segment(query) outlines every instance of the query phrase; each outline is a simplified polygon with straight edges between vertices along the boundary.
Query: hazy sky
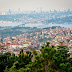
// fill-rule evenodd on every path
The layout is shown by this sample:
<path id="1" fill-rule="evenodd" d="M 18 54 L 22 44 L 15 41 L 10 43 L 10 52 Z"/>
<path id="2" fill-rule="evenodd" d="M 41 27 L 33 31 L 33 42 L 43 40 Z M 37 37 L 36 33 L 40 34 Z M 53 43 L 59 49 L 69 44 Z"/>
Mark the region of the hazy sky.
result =
<path id="1" fill-rule="evenodd" d="M 61 9 L 66 8 L 64 9 L 71 8 L 72 10 L 72 0 L 0 0 L 0 12 L 2 10 L 15 9 L 16 9 L 20 8 L 26 10 L 31 10 L 39 8 L 42 8 L 44 10 L 48 10 L 52 9 L 50 10 L 55 9 Z"/>

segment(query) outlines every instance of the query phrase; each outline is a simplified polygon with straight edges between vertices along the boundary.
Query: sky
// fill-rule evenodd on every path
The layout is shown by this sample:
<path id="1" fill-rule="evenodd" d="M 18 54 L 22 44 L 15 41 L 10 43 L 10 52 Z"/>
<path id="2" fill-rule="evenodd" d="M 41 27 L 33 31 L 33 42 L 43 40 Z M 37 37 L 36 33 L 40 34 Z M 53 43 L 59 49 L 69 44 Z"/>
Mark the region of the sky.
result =
<path id="1" fill-rule="evenodd" d="M 68 9 L 68 8 L 72 9 L 72 0 L 0 0 L 0 11 L 11 9 L 14 9 L 15 10 L 19 8 L 21 9 L 28 10 L 35 10 L 41 8 L 42 8 L 43 11 L 46 11 L 56 9 L 56 10 L 63 9 Z"/>

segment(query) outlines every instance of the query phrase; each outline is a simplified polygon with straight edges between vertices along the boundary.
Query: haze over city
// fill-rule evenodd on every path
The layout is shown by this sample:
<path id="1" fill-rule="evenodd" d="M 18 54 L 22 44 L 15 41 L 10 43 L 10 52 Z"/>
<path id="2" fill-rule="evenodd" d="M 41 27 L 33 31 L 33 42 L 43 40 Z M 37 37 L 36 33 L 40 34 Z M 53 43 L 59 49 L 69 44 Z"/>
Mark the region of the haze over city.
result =
<path id="1" fill-rule="evenodd" d="M 0 0 L 0 72 L 72 72 L 72 0 Z"/>
<path id="2" fill-rule="evenodd" d="M 19 8 L 22 10 L 39 10 L 37 9 L 42 8 L 43 11 L 54 10 L 54 9 L 59 10 L 60 9 L 61 10 L 70 8 L 71 10 L 72 8 L 72 0 L 0 0 L 0 11 L 7 11 L 8 9 L 17 10 Z"/>

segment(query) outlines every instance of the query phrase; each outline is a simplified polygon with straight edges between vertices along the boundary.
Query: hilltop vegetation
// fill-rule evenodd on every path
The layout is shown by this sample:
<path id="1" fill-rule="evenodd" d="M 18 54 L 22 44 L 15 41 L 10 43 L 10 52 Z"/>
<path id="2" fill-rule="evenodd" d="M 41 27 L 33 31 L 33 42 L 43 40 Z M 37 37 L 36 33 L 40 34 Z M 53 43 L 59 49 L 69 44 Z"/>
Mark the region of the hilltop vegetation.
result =
<path id="1" fill-rule="evenodd" d="M 49 44 L 51 43 L 47 42 L 45 46 L 42 46 L 42 47 L 38 53 L 36 53 L 38 52 L 34 50 L 33 52 L 27 51 L 25 55 L 23 52 L 23 50 L 21 50 L 19 55 L 17 56 L 13 55 L 15 54 L 11 55 L 9 53 L 5 53 L 3 56 L 1 53 L 0 58 L 0 71 L 3 72 L 72 72 L 72 58 L 70 58 L 70 53 L 69 55 L 68 48 L 65 46 L 61 46 L 63 45 L 58 46 L 56 50 L 54 46 L 50 46 Z"/>
<path id="2" fill-rule="evenodd" d="M 8 36 L 13 37 L 11 36 L 16 36 L 24 33 L 28 33 L 32 32 L 36 30 L 41 30 L 35 27 L 21 27 L 17 26 L 15 27 L 7 27 L 9 28 L 3 27 L 5 28 L 1 27 L 0 32 L 1 37 L 3 37 L 3 38 Z"/>

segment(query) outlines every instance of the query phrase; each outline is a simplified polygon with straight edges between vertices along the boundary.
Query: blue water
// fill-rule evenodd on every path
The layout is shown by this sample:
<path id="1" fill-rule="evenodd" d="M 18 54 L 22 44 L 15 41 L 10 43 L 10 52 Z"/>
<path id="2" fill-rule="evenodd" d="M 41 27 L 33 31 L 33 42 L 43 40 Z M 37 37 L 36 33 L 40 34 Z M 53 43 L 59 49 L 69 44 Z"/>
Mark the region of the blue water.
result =
<path id="1" fill-rule="evenodd" d="M 43 28 L 48 27 L 57 26 L 69 28 L 72 28 L 72 24 L 27 24 L 24 26 L 29 27 L 34 27 Z"/>
<path id="2" fill-rule="evenodd" d="M 16 26 L 21 25 L 21 23 L 0 23 L 0 26 Z"/>
<path id="3" fill-rule="evenodd" d="M 42 28 L 55 26 L 59 26 L 68 28 L 72 28 L 72 24 L 41 24 L 33 23 L 32 23 L 25 24 L 25 27 L 35 27 Z M 0 26 L 17 26 L 23 24 L 21 23 L 0 23 Z"/>
<path id="4" fill-rule="evenodd" d="M 47 27 L 58 26 L 68 28 L 72 28 L 72 24 L 47 24 L 40 27 L 44 28 Z"/>

